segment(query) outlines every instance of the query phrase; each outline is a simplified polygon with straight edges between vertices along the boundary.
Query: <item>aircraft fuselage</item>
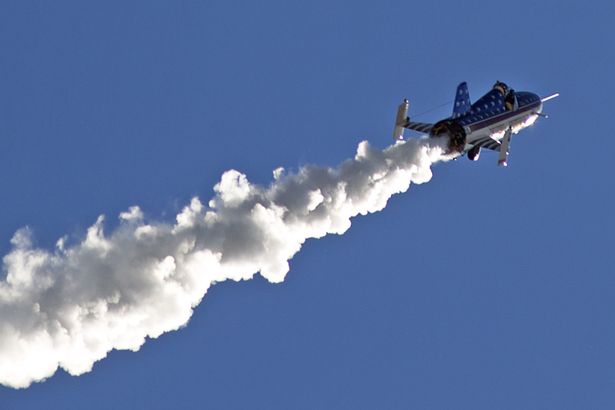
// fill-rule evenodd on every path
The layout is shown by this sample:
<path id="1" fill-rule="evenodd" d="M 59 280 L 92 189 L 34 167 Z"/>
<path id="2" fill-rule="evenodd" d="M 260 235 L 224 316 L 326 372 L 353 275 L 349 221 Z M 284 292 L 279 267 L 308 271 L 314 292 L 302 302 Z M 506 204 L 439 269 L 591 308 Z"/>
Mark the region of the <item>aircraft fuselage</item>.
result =
<path id="1" fill-rule="evenodd" d="M 530 92 L 515 92 L 517 105 L 513 110 L 502 110 L 493 97 L 491 92 L 473 104 L 471 109 L 465 114 L 454 120 L 464 128 L 466 136 L 466 144 L 464 152 L 468 150 L 476 144 L 487 139 L 499 142 L 503 137 L 506 130 L 510 128 L 514 134 L 533 124 L 542 111 L 543 105 L 539 96 Z"/>

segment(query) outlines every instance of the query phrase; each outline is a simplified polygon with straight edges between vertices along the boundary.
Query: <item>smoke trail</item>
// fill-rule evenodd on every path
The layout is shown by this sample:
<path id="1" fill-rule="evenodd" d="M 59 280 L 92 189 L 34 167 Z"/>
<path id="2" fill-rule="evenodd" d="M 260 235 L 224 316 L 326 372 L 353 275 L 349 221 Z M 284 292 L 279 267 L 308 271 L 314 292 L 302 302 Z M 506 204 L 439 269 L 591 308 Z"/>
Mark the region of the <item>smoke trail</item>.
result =
<path id="1" fill-rule="evenodd" d="M 174 224 L 146 221 L 137 206 L 119 215 L 121 222 L 118 228 L 108 236 L 103 233 L 103 215 L 88 230 L 83 242 L 68 247 L 62 238 L 53 251 L 33 248 L 28 229 L 19 230 L 11 240 L 13 248 L 3 259 L 4 279 L 0 281 L 0 383 L 15 388 L 22 388 L 51 376 L 60 366 L 74 376 L 87 372 L 112 349 L 138 350 L 145 340 L 184 326 L 211 285 L 229 279 L 237 281 L 250 279 L 258 272 L 271 282 L 282 282 L 289 269 L 288 261 L 308 238 L 319 238 L 329 233 L 343 234 L 350 226 L 352 217 L 382 210 L 391 196 L 407 190 L 411 182 L 422 183 L 431 180 L 431 164 L 444 159 L 442 144 L 434 140 L 411 140 L 391 146 L 382 151 L 371 148 L 367 142 L 360 143 L 355 158 L 344 162 L 337 168 L 307 166 L 288 174 L 282 169 L 274 170 L 274 182 L 267 188 L 251 184 L 242 173 L 232 170 L 225 172 L 214 189 L 215 195 L 206 206 L 197 197 L 178 214 Z"/>

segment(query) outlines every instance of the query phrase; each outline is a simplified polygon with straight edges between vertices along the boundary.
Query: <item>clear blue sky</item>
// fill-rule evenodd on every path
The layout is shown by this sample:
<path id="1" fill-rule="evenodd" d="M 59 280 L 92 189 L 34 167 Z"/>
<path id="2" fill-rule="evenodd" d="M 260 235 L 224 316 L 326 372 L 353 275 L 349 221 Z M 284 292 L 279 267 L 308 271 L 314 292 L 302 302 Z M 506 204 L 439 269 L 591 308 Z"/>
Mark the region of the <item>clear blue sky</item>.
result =
<path id="1" fill-rule="evenodd" d="M 207 201 L 222 172 L 232 167 L 246 173 L 251 181 L 268 185 L 272 169 L 312 163 L 334 165 L 354 155 L 357 143 L 365 138 L 378 148 L 388 146 L 396 107 L 403 97 L 410 97 L 412 115 L 451 100 L 457 83 L 466 80 L 475 99 L 499 79 L 516 89 L 546 95 L 557 90 L 563 95 L 544 107 L 549 116 L 513 139 L 508 169 L 497 169 L 495 154 L 485 153 L 477 164 L 464 159 L 435 166 L 433 180 L 391 200 L 384 212 L 356 219 L 347 234 L 309 241 L 292 261 L 286 282 L 273 286 L 260 277 L 245 283 L 224 282 L 211 289 L 186 328 L 146 343 L 139 352 L 113 352 L 84 376 L 72 377 L 63 372 L 21 391 L 0 387 L 0 409 L 110 409 L 134 408 L 299 409 L 330 408 L 612 409 L 615 405 L 615 322 L 613 136 L 613 3 L 603 1 L 440 2 L 266 2 L 221 1 L 161 2 L 2 1 L 0 10 L 0 254 L 10 251 L 9 239 L 18 228 L 31 226 L 39 247 L 50 248 L 63 234 L 82 235 L 101 213 L 108 215 L 111 230 L 118 213 L 137 203 L 149 217 L 170 221 L 194 194 Z M 450 114 L 448 105 L 416 120 L 433 121 Z"/>

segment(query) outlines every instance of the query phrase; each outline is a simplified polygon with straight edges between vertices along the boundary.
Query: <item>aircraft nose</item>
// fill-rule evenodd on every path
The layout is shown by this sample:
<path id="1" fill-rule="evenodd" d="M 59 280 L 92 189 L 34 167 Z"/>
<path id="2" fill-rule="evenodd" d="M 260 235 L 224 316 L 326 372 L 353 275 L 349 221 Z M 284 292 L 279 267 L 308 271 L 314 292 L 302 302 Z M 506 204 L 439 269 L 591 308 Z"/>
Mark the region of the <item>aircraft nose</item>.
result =
<path id="1" fill-rule="evenodd" d="M 540 101 L 540 97 L 536 94 L 531 92 L 522 91 L 516 93 L 517 98 L 519 106 L 519 107 L 523 107 Z"/>

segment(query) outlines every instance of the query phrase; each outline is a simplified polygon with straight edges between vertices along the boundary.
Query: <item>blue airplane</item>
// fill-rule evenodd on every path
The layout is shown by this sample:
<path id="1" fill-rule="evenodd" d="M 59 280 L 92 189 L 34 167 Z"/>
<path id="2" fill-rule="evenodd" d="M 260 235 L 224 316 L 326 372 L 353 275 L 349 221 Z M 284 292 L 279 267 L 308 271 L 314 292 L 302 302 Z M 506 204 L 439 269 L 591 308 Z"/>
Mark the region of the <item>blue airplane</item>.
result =
<path id="1" fill-rule="evenodd" d="M 507 167 L 510 142 L 512 135 L 533 124 L 539 116 L 547 118 L 542 112 L 544 102 L 559 96 L 558 92 L 543 98 L 534 93 L 515 91 L 502 82 L 497 81 L 491 90 L 475 102 L 471 103 L 467 85 L 464 81 L 457 87 L 452 116 L 432 124 L 411 121 L 407 115 L 410 102 L 406 99 L 399 105 L 393 135 L 395 140 L 403 140 L 403 129 L 411 129 L 434 137 L 449 136 L 449 154 L 467 155 L 470 160 L 477 161 L 482 147 L 488 149 L 499 152 L 498 165 Z"/>

